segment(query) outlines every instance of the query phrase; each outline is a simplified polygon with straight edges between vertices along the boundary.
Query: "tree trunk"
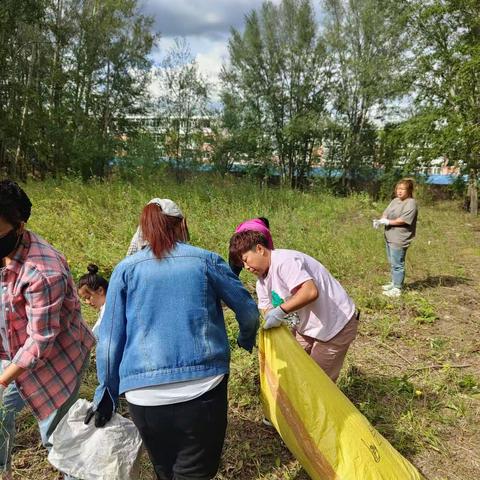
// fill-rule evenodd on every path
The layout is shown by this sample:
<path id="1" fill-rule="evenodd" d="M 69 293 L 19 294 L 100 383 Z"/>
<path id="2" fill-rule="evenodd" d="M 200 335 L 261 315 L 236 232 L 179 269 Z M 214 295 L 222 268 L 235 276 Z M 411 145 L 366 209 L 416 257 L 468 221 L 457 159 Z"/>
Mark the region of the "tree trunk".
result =
<path id="1" fill-rule="evenodd" d="M 476 169 L 471 169 L 469 177 L 469 188 L 468 188 L 470 200 L 470 213 L 475 216 L 478 215 L 478 198 L 477 177 L 477 173 Z"/>
<path id="2" fill-rule="evenodd" d="M 54 48 L 50 80 L 51 93 L 49 113 L 50 123 L 57 129 L 61 131 L 62 127 L 59 120 L 59 112 L 61 103 L 62 87 L 60 81 L 60 73 L 62 68 L 61 63 L 62 48 L 60 30 L 63 17 L 63 0 L 58 0 L 57 2 L 55 15 L 56 31 L 54 38 L 55 47 Z M 55 134 L 53 145 L 52 157 L 56 167 L 65 168 L 62 164 L 64 157 L 62 154 L 63 146 Z"/>
<path id="3" fill-rule="evenodd" d="M 23 141 L 27 114 L 30 97 L 30 92 L 32 81 L 33 71 L 33 67 L 36 62 L 37 46 L 36 42 L 32 42 L 32 52 L 31 59 L 29 63 L 24 96 L 24 101 L 20 118 L 20 123 L 14 160 L 11 170 L 11 174 L 14 178 L 20 171 L 21 174 L 21 168 L 19 168 L 20 157 L 22 150 Z"/>

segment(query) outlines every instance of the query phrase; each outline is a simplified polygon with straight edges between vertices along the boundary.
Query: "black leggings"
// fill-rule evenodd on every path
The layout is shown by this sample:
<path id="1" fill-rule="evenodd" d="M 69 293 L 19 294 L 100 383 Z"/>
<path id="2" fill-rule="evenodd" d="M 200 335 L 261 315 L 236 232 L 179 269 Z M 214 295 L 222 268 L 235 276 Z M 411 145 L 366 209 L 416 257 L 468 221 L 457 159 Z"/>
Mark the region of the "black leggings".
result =
<path id="1" fill-rule="evenodd" d="M 129 403 L 129 409 L 131 416 L 141 435 L 143 441 L 155 470 L 158 480 L 211 480 L 217 473 L 224 441 L 227 422 L 227 391 L 228 375 L 225 375 L 221 383 L 211 390 L 194 400 L 170 405 L 158 406 L 139 406 Z"/>

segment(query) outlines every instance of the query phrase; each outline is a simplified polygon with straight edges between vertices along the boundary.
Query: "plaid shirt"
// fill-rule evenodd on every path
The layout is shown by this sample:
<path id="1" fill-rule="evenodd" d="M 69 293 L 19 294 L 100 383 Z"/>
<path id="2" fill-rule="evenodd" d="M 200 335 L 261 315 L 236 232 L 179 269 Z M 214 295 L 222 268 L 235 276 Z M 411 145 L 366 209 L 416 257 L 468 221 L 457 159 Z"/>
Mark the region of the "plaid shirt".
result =
<path id="1" fill-rule="evenodd" d="M 11 262 L 2 269 L 0 276 L 0 293 L 1 297 L 0 314 L 3 318 L 8 345 L 3 345 L 4 341 L 0 340 L 0 358 L 9 360 L 26 370 L 15 380 L 20 394 L 32 409 L 37 418 L 44 419 L 64 404 L 75 390 L 79 380 L 79 374 L 90 351 L 95 342 L 93 335 L 81 317 L 80 306 L 75 287 L 68 265 L 64 257 L 43 239 L 30 231 L 24 231 L 20 244 Z"/>
<path id="2" fill-rule="evenodd" d="M 136 253 L 145 247 L 145 246 L 149 244 L 143 239 L 140 227 L 138 227 L 133 237 L 132 238 L 126 254 L 128 256 L 132 255 Z"/>

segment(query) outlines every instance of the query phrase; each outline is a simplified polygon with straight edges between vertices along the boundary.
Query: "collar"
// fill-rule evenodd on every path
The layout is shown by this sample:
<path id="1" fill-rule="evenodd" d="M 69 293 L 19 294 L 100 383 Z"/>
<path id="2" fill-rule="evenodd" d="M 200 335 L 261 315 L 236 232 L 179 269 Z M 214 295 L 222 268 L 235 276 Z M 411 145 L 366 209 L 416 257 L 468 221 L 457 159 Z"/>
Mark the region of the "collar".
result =
<path id="1" fill-rule="evenodd" d="M 25 262 L 31 244 L 30 231 L 28 230 L 24 230 L 18 246 L 14 255 L 9 264 L 4 268 L 18 274 Z"/>
<path id="2" fill-rule="evenodd" d="M 273 254 L 274 250 L 271 250 L 270 253 L 270 264 L 268 269 L 266 273 L 261 278 L 262 281 L 264 282 L 268 280 L 271 275 L 272 269 L 273 258 Z"/>

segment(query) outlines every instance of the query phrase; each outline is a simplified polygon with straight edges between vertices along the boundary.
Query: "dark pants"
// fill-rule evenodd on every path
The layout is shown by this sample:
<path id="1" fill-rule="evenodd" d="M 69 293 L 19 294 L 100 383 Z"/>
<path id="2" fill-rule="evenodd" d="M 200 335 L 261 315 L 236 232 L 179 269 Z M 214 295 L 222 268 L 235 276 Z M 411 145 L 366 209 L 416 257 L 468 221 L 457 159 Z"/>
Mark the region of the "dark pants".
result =
<path id="1" fill-rule="evenodd" d="M 141 435 L 143 441 L 155 470 L 158 480 L 211 480 L 217 472 L 221 456 L 227 423 L 227 393 L 228 375 L 225 376 L 221 383 L 200 397 L 191 401 L 169 405 L 143 407 L 129 403 L 130 414 Z"/>

